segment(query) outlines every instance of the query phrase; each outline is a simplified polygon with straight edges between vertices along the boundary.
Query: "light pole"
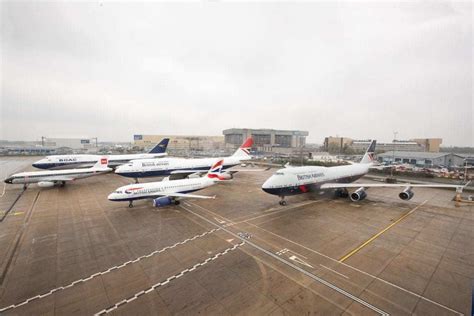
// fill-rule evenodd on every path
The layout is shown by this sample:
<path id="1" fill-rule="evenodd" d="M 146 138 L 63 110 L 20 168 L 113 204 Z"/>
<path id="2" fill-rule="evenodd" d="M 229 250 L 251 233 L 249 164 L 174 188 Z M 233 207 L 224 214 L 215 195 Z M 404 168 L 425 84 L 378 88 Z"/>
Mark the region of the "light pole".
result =
<path id="1" fill-rule="evenodd" d="M 393 143 L 392 154 L 393 152 L 392 159 L 392 163 L 391 174 L 391 178 L 393 178 L 393 170 L 395 167 L 394 168 L 395 158 L 396 141 L 396 140 L 398 132 L 395 131 L 393 132 L 394 136 Z"/>

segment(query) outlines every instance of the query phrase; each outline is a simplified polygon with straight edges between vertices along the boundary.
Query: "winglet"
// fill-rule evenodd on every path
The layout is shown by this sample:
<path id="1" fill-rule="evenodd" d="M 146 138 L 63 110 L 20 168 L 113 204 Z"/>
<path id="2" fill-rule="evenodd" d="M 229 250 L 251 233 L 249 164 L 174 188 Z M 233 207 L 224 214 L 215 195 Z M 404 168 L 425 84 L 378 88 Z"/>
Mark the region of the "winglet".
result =
<path id="1" fill-rule="evenodd" d="M 165 138 L 153 148 L 149 151 L 149 153 L 154 154 L 161 153 L 165 153 L 169 142 L 169 138 Z"/>

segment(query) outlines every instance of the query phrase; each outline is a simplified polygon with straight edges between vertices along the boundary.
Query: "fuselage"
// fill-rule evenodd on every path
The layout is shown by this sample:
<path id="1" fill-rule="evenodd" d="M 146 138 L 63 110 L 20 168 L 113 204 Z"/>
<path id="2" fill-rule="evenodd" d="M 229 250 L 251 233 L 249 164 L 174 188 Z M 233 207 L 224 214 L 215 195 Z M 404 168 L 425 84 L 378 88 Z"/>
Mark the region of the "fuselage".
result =
<path id="1" fill-rule="evenodd" d="M 35 183 L 45 181 L 58 181 L 56 179 L 62 177 L 74 178 L 75 179 L 84 178 L 108 172 L 112 170 L 111 168 L 91 168 L 87 169 L 78 169 L 56 170 L 41 171 L 27 172 L 23 172 L 12 175 L 5 180 L 6 183 L 15 184 L 22 184 Z"/>
<path id="2" fill-rule="evenodd" d="M 123 186 L 119 188 L 110 194 L 109 193 L 108 199 L 112 201 L 130 201 L 157 197 L 161 193 L 187 193 L 197 191 L 213 185 L 215 181 L 207 177 L 200 178 L 197 178 L 167 181 L 134 184 Z"/>
<path id="3" fill-rule="evenodd" d="M 217 161 L 223 159 L 223 169 L 225 169 L 238 165 L 241 160 L 246 160 L 246 158 L 225 157 L 227 158 L 200 158 L 196 159 L 176 158 L 146 159 L 135 160 L 116 168 L 115 173 L 122 176 L 136 178 L 148 177 L 165 176 L 170 175 L 175 171 L 185 170 L 206 171 Z"/>
<path id="4" fill-rule="evenodd" d="M 320 186 L 325 183 L 351 183 L 368 173 L 370 164 L 354 164 L 350 165 L 331 167 L 308 166 L 296 167 L 291 167 L 280 169 L 265 182 L 262 186 L 262 190 L 270 194 L 281 196 L 287 196 L 316 191 L 320 190 Z"/>
<path id="5" fill-rule="evenodd" d="M 76 155 L 55 155 L 46 157 L 32 164 L 35 167 L 41 169 L 59 169 L 75 167 L 85 168 L 93 166 L 102 155 L 74 154 Z M 112 155 L 105 156 L 108 160 L 108 167 L 114 168 L 120 165 L 128 163 L 132 160 L 158 158 L 166 156 L 166 153 L 142 153 L 140 154 L 134 154 Z"/>

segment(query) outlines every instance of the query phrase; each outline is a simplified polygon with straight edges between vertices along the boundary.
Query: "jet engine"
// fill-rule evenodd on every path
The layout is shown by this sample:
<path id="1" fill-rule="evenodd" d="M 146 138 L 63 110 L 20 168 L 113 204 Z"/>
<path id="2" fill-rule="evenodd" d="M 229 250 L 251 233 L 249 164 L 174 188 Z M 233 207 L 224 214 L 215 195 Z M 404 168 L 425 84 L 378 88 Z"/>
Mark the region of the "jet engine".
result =
<path id="1" fill-rule="evenodd" d="M 229 180 L 233 179 L 233 174 L 229 172 L 224 172 L 219 175 L 219 176 L 221 180 Z"/>
<path id="2" fill-rule="evenodd" d="M 367 193 L 366 193 L 364 188 L 362 187 L 358 189 L 350 195 L 350 199 L 355 202 L 358 201 L 360 201 L 366 198 L 367 197 Z"/>
<path id="3" fill-rule="evenodd" d="M 160 197 L 153 200 L 153 206 L 156 207 L 162 207 L 167 206 L 173 203 L 173 200 L 169 197 Z"/>
<path id="4" fill-rule="evenodd" d="M 37 183 L 38 186 L 43 188 L 52 187 L 54 186 L 54 182 L 46 181 L 41 181 Z"/>
<path id="5" fill-rule="evenodd" d="M 400 193 L 399 194 L 399 198 L 403 200 L 409 200 L 414 196 L 414 192 L 412 191 L 410 187 L 406 187 L 405 190 Z"/>

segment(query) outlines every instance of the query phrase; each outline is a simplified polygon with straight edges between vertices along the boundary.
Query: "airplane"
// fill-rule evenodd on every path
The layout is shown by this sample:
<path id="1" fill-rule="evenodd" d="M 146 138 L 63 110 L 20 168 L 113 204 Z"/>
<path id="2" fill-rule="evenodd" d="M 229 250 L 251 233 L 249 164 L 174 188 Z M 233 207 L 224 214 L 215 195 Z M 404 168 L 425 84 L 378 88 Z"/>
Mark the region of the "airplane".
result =
<path id="1" fill-rule="evenodd" d="M 98 155 L 78 154 L 72 155 L 56 155 L 48 156 L 32 164 L 32 166 L 41 169 L 62 169 L 70 167 L 82 168 L 91 166 L 102 156 Z M 153 158 L 157 158 L 166 156 L 166 149 L 169 142 L 169 138 L 165 138 L 147 153 L 136 154 L 108 155 L 109 167 L 115 168 L 120 165 L 127 163 L 131 160 Z"/>
<path id="2" fill-rule="evenodd" d="M 164 176 L 170 176 L 170 180 L 180 179 L 185 178 L 191 175 L 199 175 L 207 172 L 208 168 L 212 166 L 216 159 L 223 159 L 223 170 L 239 165 L 243 161 L 252 159 L 249 152 L 254 140 L 250 137 L 240 146 L 232 156 L 223 158 L 198 158 L 194 159 L 180 158 L 143 159 L 139 160 L 135 160 L 116 168 L 115 173 L 125 177 L 135 178 L 138 183 L 138 178 Z M 233 177 L 233 173 L 244 170 L 228 170 L 223 174 L 230 179 Z M 245 170 L 246 171 L 259 171 L 257 170 Z"/>
<path id="3" fill-rule="evenodd" d="M 191 194 L 187 193 L 200 190 L 211 186 L 220 181 L 227 180 L 222 171 L 223 167 L 223 158 L 212 165 L 205 176 L 197 178 L 193 178 L 176 180 L 165 180 L 158 182 L 143 183 L 139 184 L 134 184 L 123 186 L 111 193 L 107 198 L 111 201 L 129 201 L 129 207 L 132 208 L 134 200 L 145 199 L 153 199 L 153 207 L 161 207 L 173 204 L 178 205 L 181 199 L 189 198 L 210 199 L 216 198 L 213 196 L 206 196 Z"/>
<path id="4" fill-rule="evenodd" d="M 264 182 L 262 186 L 262 190 L 270 194 L 279 196 L 280 200 L 279 204 L 283 206 L 286 205 L 285 197 L 310 192 L 315 192 L 329 190 L 334 190 L 336 197 L 349 197 L 354 202 L 364 200 L 367 196 L 366 189 L 373 187 L 392 187 L 405 188 L 399 194 L 399 198 L 403 200 L 409 200 L 415 195 L 411 188 L 420 187 L 443 188 L 455 188 L 457 193 L 461 193 L 463 188 L 467 185 L 433 184 L 414 184 L 406 183 L 402 184 L 380 183 L 352 183 L 367 174 L 375 161 L 374 156 L 376 143 L 373 139 L 360 163 L 354 163 L 349 165 L 330 167 L 310 166 L 292 167 L 288 166 L 279 170 Z M 349 194 L 347 188 L 357 188 L 353 193 Z"/>
<path id="5" fill-rule="evenodd" d="M 24 172 L 14 174 L 4 180 L 5 183 L 12 184 L 23 184 L 25 190 L 28 184 L 33 183 L 37 183 L 38 186 L 43 188 L 48 187 L 52 187 L 58 183 L 64 186 L 66 182 L 102 174 L 112 171 L 113 169 L 108 167 L 108 159 L 104 157 L 98 160 L 92 167 L 85 169 L 77 169 L 55 170 L 42 171 Z"/>

